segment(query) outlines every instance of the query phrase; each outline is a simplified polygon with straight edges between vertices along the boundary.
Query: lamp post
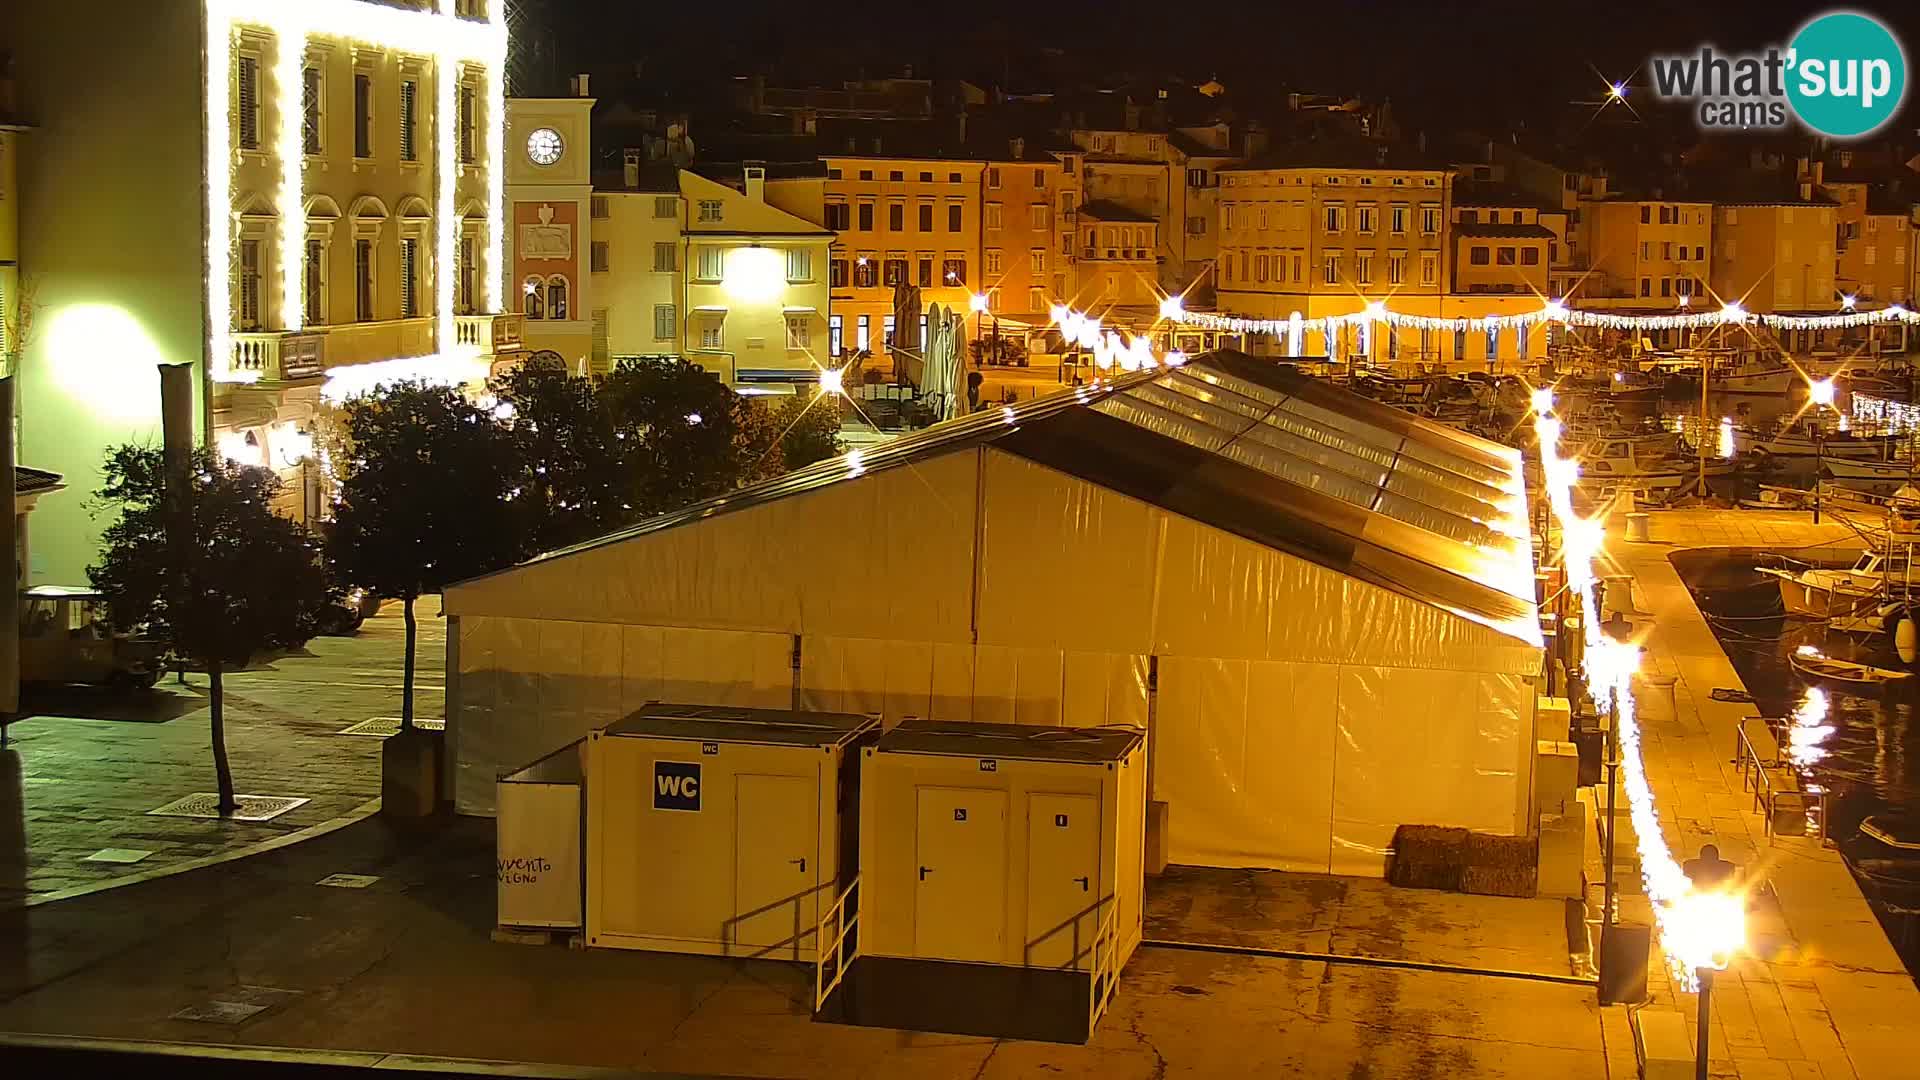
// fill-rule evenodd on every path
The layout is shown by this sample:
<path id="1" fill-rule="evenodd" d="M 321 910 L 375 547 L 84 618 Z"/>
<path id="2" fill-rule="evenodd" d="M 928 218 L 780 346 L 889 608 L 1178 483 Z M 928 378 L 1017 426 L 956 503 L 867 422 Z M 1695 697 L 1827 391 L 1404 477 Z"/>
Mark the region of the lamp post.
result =
<path id="1" fill-rule="evenodd" d="M 976 338 L 980 338 L 984 330 L 984 325 L 988 315 L 989 299 L 987 295 L 979 293 L 969 295 L 969 307 L 976 315 Z M 991 346 L 983 346 L 982 353 L 981 366 L 998 362 L 997 349 L 997 314 L 993 319 L 994 334 Z"/>
<path id="2" fill-rule="evenodd" d="M 1824 471 L 1824 430 L 1822 410 L 1834 407 L 1835 389 L 1832 379 L 1810 380 L 1809 387 L 1809 399 L 1816 409 L 1814 434 L 1816 446 L 1816 473 L 1814 479 L 1813 523 L 1818 525 L 1821 521 L 1822 475 Z"/>
<path id="3" fill-rule="evenodd" d="M 1695 1080 L 1708 1080 L 1710 1051 L 1710 1005 L 1715 969 L 1709 965 L 1696 968 L 1696 977 L 1699 984 L 1697 1015 Z"/>
<path id="4" fill-rule="evenodd" d="M 1608 786 L 1607 797 L 1608 822 L 1606 835 L 1603 927 L 1610 928 L 1615 925 L 1616 897 L 1616 858 L 1618 771 L 1620 760 L 1618 727 L 1619 713 L 1617 694 L 1624 691 L 1616 688 L 1614 698 L 1610 700 L 1606 761 Z"/>

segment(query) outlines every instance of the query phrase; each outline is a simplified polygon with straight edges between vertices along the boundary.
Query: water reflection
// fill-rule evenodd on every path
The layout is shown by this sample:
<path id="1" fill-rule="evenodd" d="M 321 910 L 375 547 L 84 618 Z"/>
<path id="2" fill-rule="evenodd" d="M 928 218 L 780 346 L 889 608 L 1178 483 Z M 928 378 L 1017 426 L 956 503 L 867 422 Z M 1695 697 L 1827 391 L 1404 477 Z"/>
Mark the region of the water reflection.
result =
<path id="1" fill-rule="evenodd" d="M 1789 760 L 1804 773 L 1828 755 L 1822 745 L 1835 731 L 1834 724 L 1828 723 L 1829 705 L 1825 692 L 1820 687 L 1809 687 L 1804 698 L 1791 716 L 1791 723 L 1787 730 Z"/>

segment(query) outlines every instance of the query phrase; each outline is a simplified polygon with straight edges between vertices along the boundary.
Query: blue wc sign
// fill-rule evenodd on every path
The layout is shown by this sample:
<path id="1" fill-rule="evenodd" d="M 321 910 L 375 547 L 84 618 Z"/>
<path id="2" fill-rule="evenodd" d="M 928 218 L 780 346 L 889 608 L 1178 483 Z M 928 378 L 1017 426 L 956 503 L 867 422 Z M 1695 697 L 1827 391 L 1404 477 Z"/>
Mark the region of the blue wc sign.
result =
<path id="1" fill-rule="evenodd" d="M 653 808 L 663 810 L 698 812 L 701 808 L 701 765 L 697 763 L 658 760 L 654 762 L 654 778 Z"/>

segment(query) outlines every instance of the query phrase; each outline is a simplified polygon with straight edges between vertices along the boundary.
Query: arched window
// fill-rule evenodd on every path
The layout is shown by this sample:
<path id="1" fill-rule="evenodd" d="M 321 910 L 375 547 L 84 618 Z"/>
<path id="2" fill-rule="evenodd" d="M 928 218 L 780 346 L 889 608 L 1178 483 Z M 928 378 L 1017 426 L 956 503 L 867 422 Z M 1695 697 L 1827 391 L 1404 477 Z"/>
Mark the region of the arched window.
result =
<path id="1" fill-rule="evenodd" d="M 569 318 L 568 310 L 569 286 L 566 277 L 555 275 L 548 279 L 547 290 L 547 318 L 551 320 L 565 320 Z"/>
<path id="2" fill-rule="evenodd" d="M 523 311 L 528 319 L 538 320 L 544 318 L 545 300 L 541 279 L 537 277 L 528 277 L 523 284 Z"/>

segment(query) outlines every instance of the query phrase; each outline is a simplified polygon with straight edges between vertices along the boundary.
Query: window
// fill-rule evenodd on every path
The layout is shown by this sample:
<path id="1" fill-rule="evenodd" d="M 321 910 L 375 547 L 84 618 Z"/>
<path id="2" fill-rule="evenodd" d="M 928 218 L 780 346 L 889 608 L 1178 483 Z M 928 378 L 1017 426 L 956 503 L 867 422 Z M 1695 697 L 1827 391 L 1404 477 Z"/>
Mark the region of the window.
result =
<path id="1" fill-rule="evenodd" d="M 1305 280 L 1303 274 L 1303 256 L 1297 253 L 1292 256 L 1292 280 L 1303 283 Z"/>
<path id="2" fill-rule="evenodd" d="M 813 278 L 810 250 L 794 248 L 786 252 L 787 280 L 794 283 L 811 282 Z"/>
<path id="3" fill-rule="evenodd" d="M 261 241 L 249 239 L 239 242 L 239 329 L 244 330 L 259 330 L 261 325 Z"/>
<path id="4" fill-rule="evenodd" d="M 1371 234 L 1375 232 L 1376 220 L 1376 207 L 1370 204 L 1365 204 L 1357 207 L 1357 230 L 1364 234 Z"/>
<path id="5" fill-rule="evenodd" d="M 964 286 L 966 282 L 966 261 L 962 258 L 947 257 L 942 262 L 942 283 L 949 286 Z"/>
<path id="6" fill-rule="evenodd" d="M 1204 188 L 1208 186 L 1208 175 L 1205 169 L 1189 168 L 1187 172 L 1187 186 L 1194 188 Z"/>
<path id="7" fill-rule="evenodd" d="M 1372 258 L 1372 252 L 1361 251 L 1356 254 L 1356 268 L 1355 279 L 1357 283 L 1364 285 L 1372 282 L 1371 270 Z"/>
<path id="8" fill-rule="evenodd" d="M 549 279 L 547 289 L 548 296 L 547 309 L 547 316 L 549 320 L 563 321 L 568 319 L 569 284 L 566 278 L 556 275 Z"/>
<path id="9" fill-rule="evenodd" d="M 1032 185 L 1037 189 L 1043 189 L 1046 185 L 1046 174 L 1043 168 L 1034 168 L 1033 173 Z"/>
<path id="10" fill-rule="evenodd" d="M 609 269 L 609 258 L 608 241 L 593 241 L 590 246 L 590 271 L 596 273 L 606 273 Z"/>
<path id="11" fill-rule="evenodd" d="M 1049 229 L 1048 206 L 1044 203 L 1035 203 L 1030 206 L 1030 228 L 1036 231 L 1045 231 Z"/>
<path id="12" fill-rule="evenodd" d="M 1270 260 L 1266 254 L 1255 254 L 1254 259 L 1254 279 L 1256 283 L 1264 284 L 1268 281 Z"/>
<path id="13" fill-rule="evenodd" d="M 1206 219 L 1202 216 L 1189 216 L 1187 220 L 1187 234 L 1197 236 L 1206 234 Z"/>
<path id="14" fill-rule="evenodd" d="M 1003 273 L 1003 257 L 1000 249 L 987 249 L 985 253 L 985 272 L 990 275 L 999 275 Z"/>
<path id="15" fill-rule="evenodd" d="M 653 243 L 653 271 L 671 273 L 677 269 L 675 244 L 671 242 L 658 242 Z"/>
<path id="16" fill-rule="evenodd" d="M 1639 295 L 1642 297 L 1648 297 L 1652 296 L 1651 279 L 1644 277 L 1639 279 Z"/>
<path id="17" fill-rule="evenodd" d="M 1538 265 L 1540 261 L 1540 250 L 1536 247 L 1529 246 L 1520 250 L 1522 265 Z"/>
<path id="18" fill-rule="evenodd" d="M 986 171 L 987 187 L 990 189 L 999 189 L 1001 185 L 1000 171 L 998 167 L 989 167 Z"/>
<path id="19" fill-rule="evenodd" d="M 930 202 L 921 202 L 917 208 L 917 224 L 920 232 L 932 232 L 934 227 L 933 217 L 934 205 Z"/>
<path id="20" fill-rule="evenodd" d="M 403 318 L 417 318 L 421 313 L 419 280 L 420 260 L 420 240 L 411 237 L 400 240 L 401 273 L 401 306 Z"/>
<path id="21" fill-rule="evenodd" d="M 958 172 L 951 172 L 948 177 L 948 181 L 951 183 L 958 183 L 962 182 L 962 174 Z"/>
<path id="22" fill-rule="evenodd" d="M 700 332 L 700 350 L 719 351 L 724 349 L 724 319 L 712 318 L 702 324 Z"/>
<path id="23" fill-rule="evenodd" d="M 653 217 L 657 219 L 670 219 L 677 216 L 678 208 L 678 200 L 673 196 L 656 196 L 654 200 Z"/>
<path id="24" fill-rule="evenodd" d="M 1029 289 L 1029 311 L 1037 313 L 1047 311 L 1049 306 L 1043 289 L 1035 287 Z"/>
<path id="25" fill-rule="evenodd" d="M 1704 250 L 1704 245 L 1696 245 L 1694 249 L 1694 261 L 1705 261 Z"/>
<path id="26" fill-rule="evenodd" d="M 354 246 L 355 270 L 355 321 L 370 321 L 374 318 L 373 307 L 373 242 L 368 239 L 356 239 Z"/>
<path id="27" fill-rule="evenodd" d="M 1339 204 L 1330 204 L 1325 207 L 1325 231 L 1332 233 L 1344 232 L 1345 228 L 1345 214 L 1344 207 Z"/>
<path id="28" fill-rule="evenodd" d="M 889 180 L 893 182 L 900 182 L 904 180 L 904 172 L 900 170 L 893 170 L 889 172 Z"/>
<path id="29" fill-rule="evenodd" d="M 896 340 L 896 315 L 886 313 L 883 317 L 882 336 L 882 344 L 885 349 L 890 350 L 894 347 Z"/>
<path id="30" fill-rule="evenodd" d="M 825 206 L 825 228 L 836 231 L 844 231 L 849 228 L 850 214 L 850 208 L 846 202 L 827 202 Z"/>
<path id="31" fill-rule="evenodd" d="M 858 206 L 858 228 L 862 231 L 871 231 L 874 227 L 874 206 L 872 202 L 863 201 Z"/>
<path id="32" fill-rule="evenodd" d="M 463 83 L 458 89 L 458 151 L 460 163 L 471 164 L 476 161 L 477 108 L 477 93 L 474 85 Z"/>
<path id="33" fill-rule="evenodd" d="M 1002 228 L 1002 204 L 995 202 L 987 202 L 984 208 L 984 228 L 991 230 L 998 230 Z"/>
<path id="34" fill-rule="evenodd" d="M 888 229 L 895 231 L 904 231 L 904 204 L 900 202 L 891 202 L 888 207 Z"/>
<path id="35" fill-rule="evenodd" d="M 1394 234 L 1405 234 L 1407 227 L 1407 206 L 1403 204 L 1393 204 L 1390 209 L 1390 232 Z"/>
<path id="36" fill-rule="evenodd" d="M 791 350 L 805 350 L 811 348 L 811 316 L 804 314 L 788 314 L 785 319 L 786 327 L 787 348 Z"/>
<path id="37" fill-rule="evenodd" d="M 1075 171 L 1075 159 L 1070 156 L 1062 158 L 1062 170 L 1064 175 L 1074 175 Z"/>
<path id="38" fill-rule="evenodd" d="M 610 212 L 609 199 L 604 196 L 595 196 L 591 198 L 590 208 L 591 218 L 598 220 L 605 220 L 610 218 Z"/>
<path id="39" fill-rule="evenodd" d="M 236 58 L 235 77 L 235 97 L 237 117 L 236 141 L 242 150 L 259 150 L 261 135 L 261 105 L 259 93 L 260 73 L 260 59 L 251 55 L 241 55 Z"/>
<path id="40" fill-rule="evenodd" d="M 325 268 L 325 244 L 319 240 L 309 240 L 306 245 L 303 270 L 304 308 L 304 321 L 309 325 L 320 325 L 326 323 Z"/>
<path id="41" fill-rule="evenodd" d="M 1479 220 L 1479 211 L 1474 209 L 1464 209 L 1460 211 L 1459 220 L 1462 224 L 1478 224 Z"/>
<path id="42" fill-rule="evenodd" d="M 930 171 L 923 171 L 919 173 L 919 180 L 922 182 L 932 182 L 934 178 L 934 174 Z"/>
<path id="43" fill-rule="evenodd" d="M 878 284 L 878 267 L 875 259 L 866 255 L 862 255 L 856 260 L 853 270 L 855 287 L 864 288 L 872 288 Z"/>
<path id="44" fill-rule="evenodd" d="M 1640 257 L 1643 261 L 1651 259 L 1651 243 L 1643 241 L 1640 246 Z"/>
<path id="45" fill-rule="evenodd" d="M 947 207 L 947 232 L 960 232 L 962 228 L 962 222 L 963 204 L 959 202 L 950 202 Z"/>
<path id="46" fill-rule="evenodd" d="M 1467 344 L 1467 331 L 1463 329 L 1455 329 L 1453 339 L 1454 358 L 1457 362 L 1466 360 Z"/>
<path id="47" fill-rule="evenodd" d="M 720 281 L 724 274 L 725 250 L 717 245 L 704 245 L 697 248 L 697 269 L 696 278 L 703 281 Z"/>
<path id="48" fill-rule="evenodd" d="M 700 200 L 698 206 L 698 222 L 703 223 L 720 223 L 723 219 L 723 203 L 719 200 Z"/>
<path id="49" fill-rule="evenodd" d="M 1436 252 L 1422 252 L 1420 258 L 1420 284 L 1430 286 L 1437 284 L 1437 276 L 1438 257 Z"/>
<path id="50" fill-rule="evenodd" d="M 885 260 L 883 270 L 883 284 L 891 288 L 905 283 L 907 275 L 907 260 L 903 254 L 890 254 Z"/>
<path id="51" fill-rule="evenodd" d="M 1516 249 L 1511 246 L 1503 246 L 1497 249 L 1496 261 L 1498 265 L 1509 266 L 1516 264 Z"/>
<path id="52" fill-rule="evenodd" d="M 1470 249 L 1469 256 L 1470 265 L 1480 266 L 1489 265 L 1491 260 L 1490 248 L 1484 246 L 1475 246 Z"/>
<path id="53" fill-rule="evenodd" d="M 1421 209 L 1421 234 L 1429 236 L 1438 235 L 1440 222 L 1440 210 L 1437 206 L 1423 205 Z"/>
<path id="54" fill-rule="evenodd" d="M 830 315 L 829 320 L 829 355 L 836 358 L 842 355 L 843 347 L 843 315 Z"/>
<path id="55" fill-rule="evenodd" d="M 831 259 L 829 263 L 829 284 L 831 288 L 846 288 L 849 283 L 849 264 L 847 259 Z"/>
<path id="56" fill-rule="evenodd" d="M 1330 285 L 1340 284 L 1340 254 L 1336 252 L 1329 252 L 1324 255 L 1323 268 L 1323 283 Z"/>
<path id="57" fill-rule="evenodd" d="M 1394 285 L 1402 284 L 1405 280 L 1405 271 L 1407 258 L 1405 252 L 1393 252 L 1388 255 L 1388 283 Z"/>
<path id="58" fill-rule="evenodd" d="M 416 129 L 418 84 L 415 80 L 410 79 L 401 81 L 399 101 L 400 135 L 400 157 L 402 161 L 409 162 L 417 161 Z"/>
<path id="59" fill-rule="evenodd" d="M 1677 222 L 1677 208 L 1669 206 L 1659 206 L 1658 221 L 1662 224 L 1673 224 Z"/>
<path id="60" fill-rule="evenodd" d="M 1044 275 L 1046 271 L 1046 251 L 1042 248 L 1035 248 L 1030 251 L 1030 260 L 1029 273 L 1037 278 Z"/>
<path id="61" fill-rule="evenodd" d="M 873 171 L 869 169 L 864 169 L 859 171 L 858 176 L 859 180 L 864 181 L 871 181 L 875 178 Z"/>
<path id="62" fill-rule="evenodd" d="M 456 265 L 456 312 L 462 314 L 472 314 L 475 308 L 477 273 L 477 241 L 473 235 L 463 235 L 459 240 L 455 253 Z"/>
<path id="63" fill-rule="evenodd" d="M 933 260 L 931 254 L 923 254 L 918 256 L 917 263 L 916 284 L 921 287 L 930 287 L 934 284 L 933 277 Z"/>
<path id="64" fill-rule="evenodd" d="M 1516 330 L 1516 343 L 1517 353 L 1520 358 L 1525 359 L 1528 354 L 1530 333 L 1530 326 L 1524 322 L 1517 325 Z"/>
<path id="65" fill-rule="evenodd" d="M 677 320 L 675 304 L 655 304 L 653 308 L 653 336 L 655 341 L 673 341 L 677 335 Z"/>
<path id="66" fill-rule="evenodd" d="M 372 156 L 373 131 L 372 126 L 372 106 L 373 96 L 372 77 L 369 73 L 359 72 L 354 75 L 354 157 L 366 160 Z"/>
<path id="67" fill-rule="evenodd" d="M 1488 327 L 1485 333 L 1485 359 L 1494 360 L 1497 356 L 1499 332 L 1496 324 Z"/>
<path id="68" fill-rule="evenodd" d="M 1669 298 L 1672 294 L 1672 279 L 1664 277 L 1660 279 L 1660 296 Z"/>
<path id="69" fill-rule="evenodd" d="M 319 68 L 310 66 L 303 70 L 303 151 L 310 156 L 322 153 L 322 75 Z"/>
<path id="70" fill-rule="evenodd" d="M 1639 206 L 1639 216 L 1641 224 L 1651 224 L 1651 207 L 1645 205 Z"/>

